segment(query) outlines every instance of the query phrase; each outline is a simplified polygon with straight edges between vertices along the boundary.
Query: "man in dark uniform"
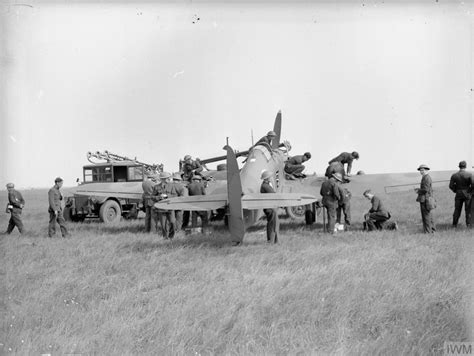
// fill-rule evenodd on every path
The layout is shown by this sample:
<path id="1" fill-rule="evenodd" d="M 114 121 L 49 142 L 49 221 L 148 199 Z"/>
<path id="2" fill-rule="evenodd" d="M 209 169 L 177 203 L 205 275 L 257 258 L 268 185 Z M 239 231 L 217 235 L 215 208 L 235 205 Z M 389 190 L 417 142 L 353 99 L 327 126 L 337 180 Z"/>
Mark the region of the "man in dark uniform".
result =
<path id="1" fill-rule="evenodd" d="M 202 181 L 202 177 L 198 175 L 192 177 L 192 182 L 188 186 L 188 192 L 189 196 L 193 196 L 206 195 L 205 187 Z M 197 229 L 197 219 L 199 215 L 202 225 L 202 233 L 206 233 L 206 231 L 208 224 L 208 211 L 192 211 L 192 229 Z"/>
<path id="2" fill-rule="evenodd" d="M 190 182 L 192 177 L 195 175 L 200 175 L 204 168 L 201 164 L 199 160 L 193 160 L 191 156 L 187 154 L 184 158 L 184 162 L 182 167 L 183 175 L 183 180 L 188 181 Z"/>
<path id="3" fill-rule="evenodd" d="M 371 202 L 372 206 L 368 213 L 364 215 L 365 222 L 364 224 L 364 228 L 367 228 L 368 231 L 372 231 L 376 229 L 381 231 L 383 228 L 383 223 L 390 219 L 390 214 L 385 208 L 382 203 L 381 199 L 373 194 L 370 189 L 364 192 L 363 195 L 366 198 Z"/>
<path id="4" fill-rule="evenodd" d="M 472 174 L 466 171 L 466 167 L 467 165 L 466 161 L 460 161 L 459 166 L 460 170 L 452 175 L 450 181 L 449 187 L 455 194 L 455 209 L 453 215 L 453 227 L 457 227 L 458 221 L 460 217 L 462 210 L 463 203 L 465 206 L 465 211 L 466 227 L 471 227 L 471 210 L 472 194 L 474 187 L 472 179 Z"/>
<path id="5" fill-rule="evenodd" d="M 336 210 L 336 212 L 337 216 L 336 221 L 338 224 L 342 224 L 342 212 L 344 215 L 345 230 L 349 230 L 349 228 L 351 224 L 351 219 L 350 202 L 352 194 L 351 193 L 347 188 L 342 185 L 344 184 L 340 184 L 339 186 L 341 199 Z"/>
<path id="6" fill-rule="evenodd" d="M 277 243 L 278 242 L 279 226 L 278 218 L 277 209 L 268 208 L 270 209 L 263 209 L 265 215 L 267 219 L 267 242 L 270 243 L 272 242 Z M 263 180 L 260 189 L 260 193 L 275 193 L 275 191 L 271 184 L 270 179 L 272 177 L 272 173 L 266 170 L 262 172 L 261 179 Z"/>
<path id="7" fill-rule="evenodd" d="M 347 176 L 350 176 L 352 167 L 352 163 L 354 159 L 358 160 L 359 156 L 358 152 L 353 151 L 355 152 L 350 153 L 346 152 L 343 152 L 328 162 L 329 165 L 334 162 L 340 162 L 342 165 L 347 164 L 347 168 L 346 173 Z"/>
<path id="8" fill-rule="evenodd" d="M 311 152 L 307 152 L 302 155 L 297 155 L 292 157 L 286 162 L 284 170 L 288 175 L 299 178 L 304 178 L 307 176 L 306 175 L 302 173 L 305 168 L 305 166 L 301 163 L 303 163 L 311 158 Z"/>
<path id="9" fill-rule="evenodd" d="M 6 186 L 8 193 L 8 200 L 9 202 L 7 206 L 6 212 L 11 214 L 11 215 L 7 229 L 5 233 L 10 234 L 16 226 L 21 235 L 23 233 L 24 227 L 22 222 L 21 217 L 22 210 L 25 204 L 25 200 L 23 199 L 22 194 L 18 191 L 14 189 L 14 184 L 9 182 Z"/>
<path id="10" fill-rule="evenodd" d="M 156 177 L 152 174 L 148 174 L 146 180 L 142 181 L 143 196 L 142 194 L 143 200 L 143 205 L 145 209 L 145 232 L 149 233 L 151 231 L 152 219 L 156 230 L 158 227 L 158 222 L 157 213 L 154 208 L 154 203 L 157 202 L 156 196 L 153 195 L 153 188 L 156 183 Z"/>
<path id="11" fill-rule="evenodd" d="M 340 173 L 334 173 L 330 178 L 323 182 L 320 191 L 322 198 L 322 203 L 327 211 L 328 223 L 326 232 L 333 233 L 335 232 L 335 228 L 336 210 L 338 206 L 341 199 L 339 184 L 342 180 L 342 177 Z"/>
<path id="12" fill-rule="evenodd" d="M 345 173 L 344 166 L 342 163 L 335 161 L 337 162 L 333 162 L 330 164 L 329 165 L 326 170 L 325 175 L 327 178 L 331 178 L 333 174 L 337 173 L 340 174 L 343 179 L 344 182 L 348 182 L 350 180 L 346 177 Z"/>
<path id="13" fill-rule="evenodd" d="M 59 224 L 62 236 L 64 238 L 69 236 L 65 223 L 64 219 L 61 205 L 61 201 L 63 198 L 60 189 L 63 184 L 63 179 L 58 176 L 55 180 L 55 185 L 49 190 L 48 194 L 49 206 L 48 211 L 50 215 L 49 219 L 49 223 L 48 236 L 51 237 L 56 234 L 56 222 Z"/>
<path id="14" fill-rule="evenodd" d="M 423 225 L 424 233 L 433 233 L 436 231 L 432 214 L 429 204 L 427 207 L 427 199 L 433 195 L 432 183 L 432 179 L 429 175 L 430 168 L 426 165 L 422 164 L 417 169 L 422 176 L 420 187 L 415 189 L 415 191 L 418 195 L 416 201 L 420 203 L 420 207 Z"/>

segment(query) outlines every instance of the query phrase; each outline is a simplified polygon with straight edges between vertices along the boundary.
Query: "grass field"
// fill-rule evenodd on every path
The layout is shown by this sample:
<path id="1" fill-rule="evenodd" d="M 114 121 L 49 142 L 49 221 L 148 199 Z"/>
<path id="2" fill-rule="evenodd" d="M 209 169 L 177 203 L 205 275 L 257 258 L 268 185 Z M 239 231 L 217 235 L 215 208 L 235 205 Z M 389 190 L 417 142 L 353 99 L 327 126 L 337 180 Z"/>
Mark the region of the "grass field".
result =
<path id="1" fill-rule="evenodd" d="M 282 219 L 280 244 L 267 245 L 263 221 L 251 229 L 242 247 L 231 247 L 225 228 L 216 222 L 211 236 L 194 235 L 166 242 L 155 234 L 144 234 L 143 220 L 123 221 L 111 227 L 94 221 L 69 225 L 72 238 L 47 238 L 47 190 L 23 191 L 27 204 L 23 217 L 27 232 L 20 238 L 17 232 L 1 238 L 1 305 L 0 354 L 88 354 L 103 355 L 134 354 L 179 354 L 188 355 L 231 354 L 441 354 L 444 341 L 472 341 L 473 245 L 472 230 L 450 228 L 454 195 L 444 190 L 437 192 L 439 206 L 434 213 L 438 231 L 433 237 L 421 234 L 421 218 L 413 191 L 381 197 L 400 225 L 400 231 L 361 232 L 361 217 L 370 204 L 362 198 L 353 198 L 354 230 L 333 237 L 322 233 L 320 224 L 309 227 L 297 222 Z M 2 213 L 0 219 L 1 228 L 6 229 L 9 215 Z M 6 191 L 1 194 L 6 204 Z"/>

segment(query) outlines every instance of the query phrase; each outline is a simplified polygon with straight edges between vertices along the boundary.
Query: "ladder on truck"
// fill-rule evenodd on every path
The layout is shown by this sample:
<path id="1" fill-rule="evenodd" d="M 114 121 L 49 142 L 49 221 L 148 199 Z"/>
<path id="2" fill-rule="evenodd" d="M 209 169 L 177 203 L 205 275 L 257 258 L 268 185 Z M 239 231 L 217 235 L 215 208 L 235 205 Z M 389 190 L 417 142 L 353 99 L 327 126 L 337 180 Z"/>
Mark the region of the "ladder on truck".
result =
<path id="1" fill-rule="evenodd" d="M 87 152 L 87 158 L 90 163 L 97 164 L 91 159 L 93 158 L 101 160 L 105 160 L 105 161 L 110 163 L 126 161 L 131 161 L 135 163 L 143 166 L 145 170 L 145 173 L 150 174 L 150 173 L 155 174 L 162 172 L 164 168 L 163 164 L 151 164 L 138 161 L 136 157 L 135 158 L 131 158 L 113 153 L 108 151 L 107 149 L 102 152 L 98 151 L 94 152 Z"/>

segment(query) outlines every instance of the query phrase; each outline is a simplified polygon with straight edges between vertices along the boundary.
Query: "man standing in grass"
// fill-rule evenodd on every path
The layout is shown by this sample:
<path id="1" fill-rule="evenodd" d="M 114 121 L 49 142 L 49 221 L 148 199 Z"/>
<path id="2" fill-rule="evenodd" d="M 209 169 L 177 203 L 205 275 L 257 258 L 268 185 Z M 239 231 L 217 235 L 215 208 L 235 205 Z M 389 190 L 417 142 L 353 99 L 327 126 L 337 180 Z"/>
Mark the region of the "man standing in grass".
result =
<path id="1" fill-rule="evenodd" d="M 349 228 L 351 224 L 351 218 L 350 203 L 351 197 L 352 195 L 350 191 L 341 184 L 339 186 L 341 199 L 336 210 L 337 215 L 337 219 L 336 220 L 338 224 L 342 224 L 342 213 L 344 214 L 344 218 L 345 228 L 346 232 Z"/>
<path id="2" fill-rule="evenodd" d="M 382 203 L 381 199 L 373 194 L 370 189 L 363 193 L 364 197 L 368 199 L 371 202 L 372 206 L 368 213 L 364 215 L 364 221 L 365 219 L 364 227 L 366 227 L 368 231 L 372 231 L 376 229 L 378 230 L 382 230 L 383 226 L 381 225 L 385 222 L 390 219 L 390 213 L 387 211 Z"/>
<path id="3" fill-rule="evenodd" d="M 465 206 L 465 213 L 466 227 L 471 227 L 471 207 L 473 187 L 472 174 L 466 171 L 466 167 L 467 165 L 466 161 L 460 161 L 459 166 L 460 170 L 452 175 L 450 181 L 449 187 L 455 194 L 455 209 L 453 215 L 453 227 L 457 227 L 458 221 L 460 217 L 462 211 L 463 203 Z"/>
<path id="4" fill-rule="evenodd" d="M 53 237 L 56 232 L 56 222 L 59 224 L 62 236 L 64 238 L 68 237 L 69 235 L 66 227 L 61 205 L 62 195 L 60 189 L 63 184 L 63 179 L 58 176 L 55 180 L 55 185 L 50 189 L 48 193 L 49 203 L 49 207 L 48 211 L 50 215 L 49 222 L 49 226 L 48 233 L 49 237 Z"/>
<path id="5" fill-rule="evenodd" d="M 320 191 L 322 198 L 322 205 L 326 208 L 327 212 L 328 221 L 327 232 L 335 234 L 336 210 L 342 198 L 341 197 L 339 183 L 342 182 L 342 175 L 339 173 L 335 173 L 322 184 Z"/>
<path id="6" fill-rule="evenodd" d="M 267 242 L 270 243 L 272 242 L 277 243 L 278 241 L 278 218 L 277 209 L 270 208 L 268 209 L 263 209 L 267 219 Z M 270 179 L 272 177 L 272 173 L 266 170 L 262 172 L 261 179 L 263 180 L 260 189 L 260 193 L 275 193 L 275 191 L 271 184 Z"/>
<path id="7" fill-rule="evenodd" d="M 433 193 L 432 184 L 432 180 L 428 173 L 430 169 L 426 164 L 421 164 L 417 169 L 422 176 L 420 187 L 415 189 L 415 191 L 418 195 L 416 201 L 420 203 L 420 207 L 423 225 L 424 233 L 433 233 L 436 231 L 433 218 L 432 211 L 431 213 L 432 208 L 428 202 L 428 199 L 432 197 Z"/>
<path id="8" fill-rule="evenodd" d="M 20 192 L 14 189 L 14 184 L 9 182 L 6 186 L 8 193 L 8 198 L 9 202 L 8 203 L 6 212 L 11 214 L 11 215 L 7 229 L 5 233 L 10 234 L 16 226 L 21 234 L 23 233 L 23 225 L 21 217 L 22 210 L 25 204 L 25 201 L 22 196 Z"/>

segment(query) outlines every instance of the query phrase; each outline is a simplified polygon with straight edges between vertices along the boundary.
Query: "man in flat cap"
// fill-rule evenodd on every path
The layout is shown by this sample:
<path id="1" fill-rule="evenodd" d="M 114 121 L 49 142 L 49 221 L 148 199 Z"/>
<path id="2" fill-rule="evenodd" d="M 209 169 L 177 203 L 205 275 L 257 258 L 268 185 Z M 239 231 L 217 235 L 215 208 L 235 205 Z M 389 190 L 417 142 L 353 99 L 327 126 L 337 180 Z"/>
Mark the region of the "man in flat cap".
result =
<path id="1" fill-rule="evenodd" d="M 430 169 L 426 164 L 421 164 L 417 169 L 422 176 L 420 187 L 415 189 L 415 191 L 418 195 L 416 201 L 420 203 L 420 207 L 423 225 L 423 229 L 424 233 L 434 233 L 436 230 L 433 217 L 431 210 L 434 208 L 429 205 L 428 199 L 433 198 L 432 180 L 429 174 Z"/>
<path id="2" fill-rule="evenodd" d="M 289 159 L 285 164 L 284 172 L 291 178 L 289 179 L 296 178 L 304 178 L 307 176 L 306 175 L 302 173 L 305 168 L 306 167 L 302 164 L 311 158 L 311 154 L 310 152 L 306 152 L 302 155 L 297 155 L 290 158 Z"/>
<path id="3" fill-rule="evenodd" d="M 455 207 L 453 215 L 453 221 L 452 223 L 453 227 L 457 227 L 458 221 L 461 215 L 463 203 L 465 207 L 465 215 L 466 227 L 471 227 L 471 209 L 472 195 L 474 188 L 473 180 L 471 173 L 466 171 L 466 167 L 467 165 L 466 161 L 461 161 L 459 164 L 459 171 L 455 173 L 451 176 L 449 187 L 455 194 Z"/>
<path id="4" fill-rule="evenodd" d="M 25 204 L 25 200 L 23 199 L 22 194 L 18 191 L 14 189 L 14 184 L 9 182 L 6 186 L 8 193 L 8 203 L 7 207 L 6 212 L 11 214 L 11 215 L 7 229 L 5 233 L 10 234 L 16 226 L 21 235 L 23 233 L 24 227 L 22 222 L 21 217 L 22 210 Z"/>
<path id="5" fill-rule="evenodd" d="M 341 190 L 339 185 L 342 181 L 342 175 L 339 173 L 334 173 L 330 178 L 323 182 L 321 186 L 320 193 L 322 197 L 322 205 L 326 208 L 327 212 L 328 223 L 326 232 L 334 234 L 335 233 L 336 211 L 338 206 L 342 199 L 340 192 Z"/>
<path id="6" fill-rule="evenodd" d="M 358 160 L 359 156 L 358 152 L 354 151 L 351 153 L 347 152 L 343 152 L 336 157 L 329 161 L 328 164 L 330 165 L 335 162 L 339 162 L 340 163 L 344 166 L 344 164 L 347 164 L 347 167 L 345 175 L 349 176 L 351 175 L 352 163 L 354 159 Z"/>
<path id="7" fill-rule="evenodd" d="M 69 236 L 66 226 L 61 205 L 61 201 L 63 198 L 60 189 L 63 184 L 63 179 L 58 176 L 55 180 L 55 185 L 50 189 L 48 193 L 49 205 L 48 211 L 50 215 L 49 222 L 48 236 L 53 237 L 56 232 L 56 221 L 59 225 L 63 239 Z"/>

